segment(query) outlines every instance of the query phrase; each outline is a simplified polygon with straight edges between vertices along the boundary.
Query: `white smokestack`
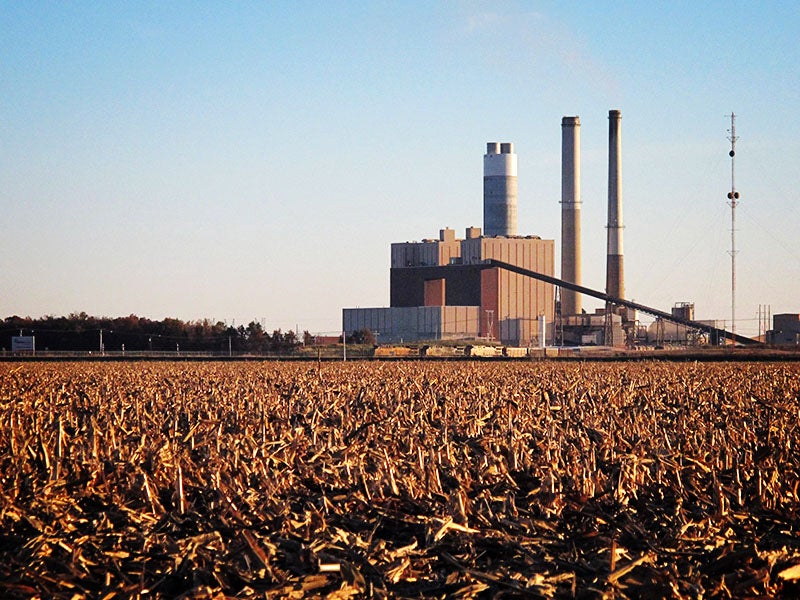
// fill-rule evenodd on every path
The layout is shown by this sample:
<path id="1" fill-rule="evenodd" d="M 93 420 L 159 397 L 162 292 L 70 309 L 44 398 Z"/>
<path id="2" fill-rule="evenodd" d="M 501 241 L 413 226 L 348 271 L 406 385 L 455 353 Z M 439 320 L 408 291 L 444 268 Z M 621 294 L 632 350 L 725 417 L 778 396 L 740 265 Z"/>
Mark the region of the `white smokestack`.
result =
<path id="1" fill-rule="evenodd" d="M 609 110 L 609 118 L 608 208 L 607 245 L 607 272 L 606 293 L 615 297 L 624 298 L 623 228 L 621 180 L 621 139 L 620 128 L 621 114 L 619 110 Z"/>
<path id="2" fill-rule="evenodd" d="M 581 275 L 580 172 L 580 120 L 578 116 L 566 117 L 562 117 L 562 196 L 561 200 L 562 216 L 561 259 L 561 280 L 581 285 Z M 565 315 L 579 314 L 582 308 L 581 295 L 571 290 L 562 289 L 561 298 L 561 312 Z"/>
<path id="3" fill-rule="evenodd" d="M 512 143 L 506 143 L 488 142 L 487 147 L 487 152 L 484 156 L 484 236 L 511 236 L 517 234 L 517 158 Z"/>

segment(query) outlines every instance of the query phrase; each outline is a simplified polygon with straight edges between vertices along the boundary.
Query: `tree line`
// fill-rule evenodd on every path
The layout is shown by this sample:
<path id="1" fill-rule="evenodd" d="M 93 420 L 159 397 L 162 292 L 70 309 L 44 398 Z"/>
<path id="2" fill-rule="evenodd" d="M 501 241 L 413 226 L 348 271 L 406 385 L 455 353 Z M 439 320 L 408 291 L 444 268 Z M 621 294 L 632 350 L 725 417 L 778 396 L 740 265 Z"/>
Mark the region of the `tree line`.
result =
<path id="1" fill-rule="evenodd" d="M 35 336 L 36 351 L 106 351 L 163 352 L 168 351 L 271 354 L 289 354 L 295 352 L 304 343 L 311 343 L 313 336 L 306 330 L 300 340 L 295 331 L 282 332 L 279 328 L 270 333 L 264 330 L 261 324 L 254 320 L 246 326 L 232 327 L 221 321 L 214 322 L 208 319 L 185 321 L 173 318 L 154 320 L 134 315 L 114 318 L 89 316 L 84 312 L 59 317 L 47 316 L 36 318 L 13 316 L 5 318 L 0 329 L 0 348 L 11 350 L 11 337 L 19 335 Z"/>

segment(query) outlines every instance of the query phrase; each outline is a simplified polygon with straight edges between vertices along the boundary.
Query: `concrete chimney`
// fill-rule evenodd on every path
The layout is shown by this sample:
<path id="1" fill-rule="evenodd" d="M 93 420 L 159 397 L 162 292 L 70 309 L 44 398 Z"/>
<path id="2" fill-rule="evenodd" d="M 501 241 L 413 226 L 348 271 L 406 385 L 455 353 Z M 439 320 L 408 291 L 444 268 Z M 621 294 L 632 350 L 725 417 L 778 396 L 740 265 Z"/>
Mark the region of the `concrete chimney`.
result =
<path id="1" fill-rule="evenodd" d="M 570 117 L 564 116 L 562 120 L 562 192 L 561 205 L 562 213 L 561 250 L 561 280 L 581 285 L 581 275 L 580 182 L 580 120 L 578 116 Z M 581 314 L 582 303 L 580 294 L 570 290 L 562 289 L 561 298 L 561 311 L 563 315 Z"/>
<path id="2" fill-rule="evenodd" d="M 517 156 L 512 143 L 506 143 L 488 142 L 487 147 L 487 152 L 484 157 L 484 236 L 512 236 L 517 234 Z"/>
<path id="3" fill-rule="evenodd" d="M 621 180 L 621 141 L 620 128 L 621 114 L 619 110 L 609 110 L 609 118 L 608 209 L 607 242 L 607 270 L 606 293 L 615 297 L 624 298 L 623 230 Z"/>

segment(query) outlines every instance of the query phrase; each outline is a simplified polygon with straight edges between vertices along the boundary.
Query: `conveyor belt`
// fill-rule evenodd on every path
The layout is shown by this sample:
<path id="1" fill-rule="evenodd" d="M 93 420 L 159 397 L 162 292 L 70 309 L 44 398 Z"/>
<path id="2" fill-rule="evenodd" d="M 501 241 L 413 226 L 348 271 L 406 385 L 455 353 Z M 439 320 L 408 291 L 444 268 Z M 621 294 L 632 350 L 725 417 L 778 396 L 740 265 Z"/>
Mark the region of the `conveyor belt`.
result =
<path id="1" fill-rule="evenodd" d="M 493 259 L 489 259 L 482 264 L 482 268 L 500 268 L 529 277 L 599 299 L 612 304 L 626 307 L 695 329 L 708 333 L 715 340 L 730 339 L 742 345 L 762 345 L 759 341 L 699 322 L 681 318 L 654 308 L 620 298 L 613 297 L 605 293 L 588 288 L 507 263 Z"/>

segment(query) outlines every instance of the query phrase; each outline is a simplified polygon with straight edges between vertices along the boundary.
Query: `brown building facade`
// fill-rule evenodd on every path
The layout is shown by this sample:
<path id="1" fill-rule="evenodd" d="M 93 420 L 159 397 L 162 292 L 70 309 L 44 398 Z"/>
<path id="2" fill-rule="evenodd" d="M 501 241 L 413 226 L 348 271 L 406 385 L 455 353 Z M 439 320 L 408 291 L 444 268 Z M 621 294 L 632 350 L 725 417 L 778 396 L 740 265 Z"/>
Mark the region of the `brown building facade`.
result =
<path id="1" fill-rule="evenodd" d="M 465 239 L 456 239 L 453 230 L 442 229 L 438 240 L 392 244 L 390 278 L 390 310 L 418 307 L 470 307 L 472 316 L 477 308 L 477 323 L 470 321 L 463 331 L 454 331 L 460 328 L 444 321 L 440 329 L 449 332 L 447 337 L 474 337 L 476 324 L 478 336 L 495 340 L 511 345 L 528 345 L 538 336 L 537 319 L 543 314 L 548 323 L 552 323 L 554 312 L 554 290 L 552 285 L 497 268 L 485 269 L 481 264 L 488 259 L 495 259 L 554 277 L 555 244 L 553 240 L 543 240 L 537 237 L 481 237 L 479 228 L 467 228 Z M 345 330 L 360 323 L 366 323 L 367 313 L 360 315 L 357 311 L 372 311 L 376 309 L 345 309 Z M 400 336 L 405 340 L 425 339 L 422 332 L 406 331 Z M 454 312 L 444 309 L 440 314 L 445 321 Z M 382 334 L 381 341 L 391 341 Z"/>

